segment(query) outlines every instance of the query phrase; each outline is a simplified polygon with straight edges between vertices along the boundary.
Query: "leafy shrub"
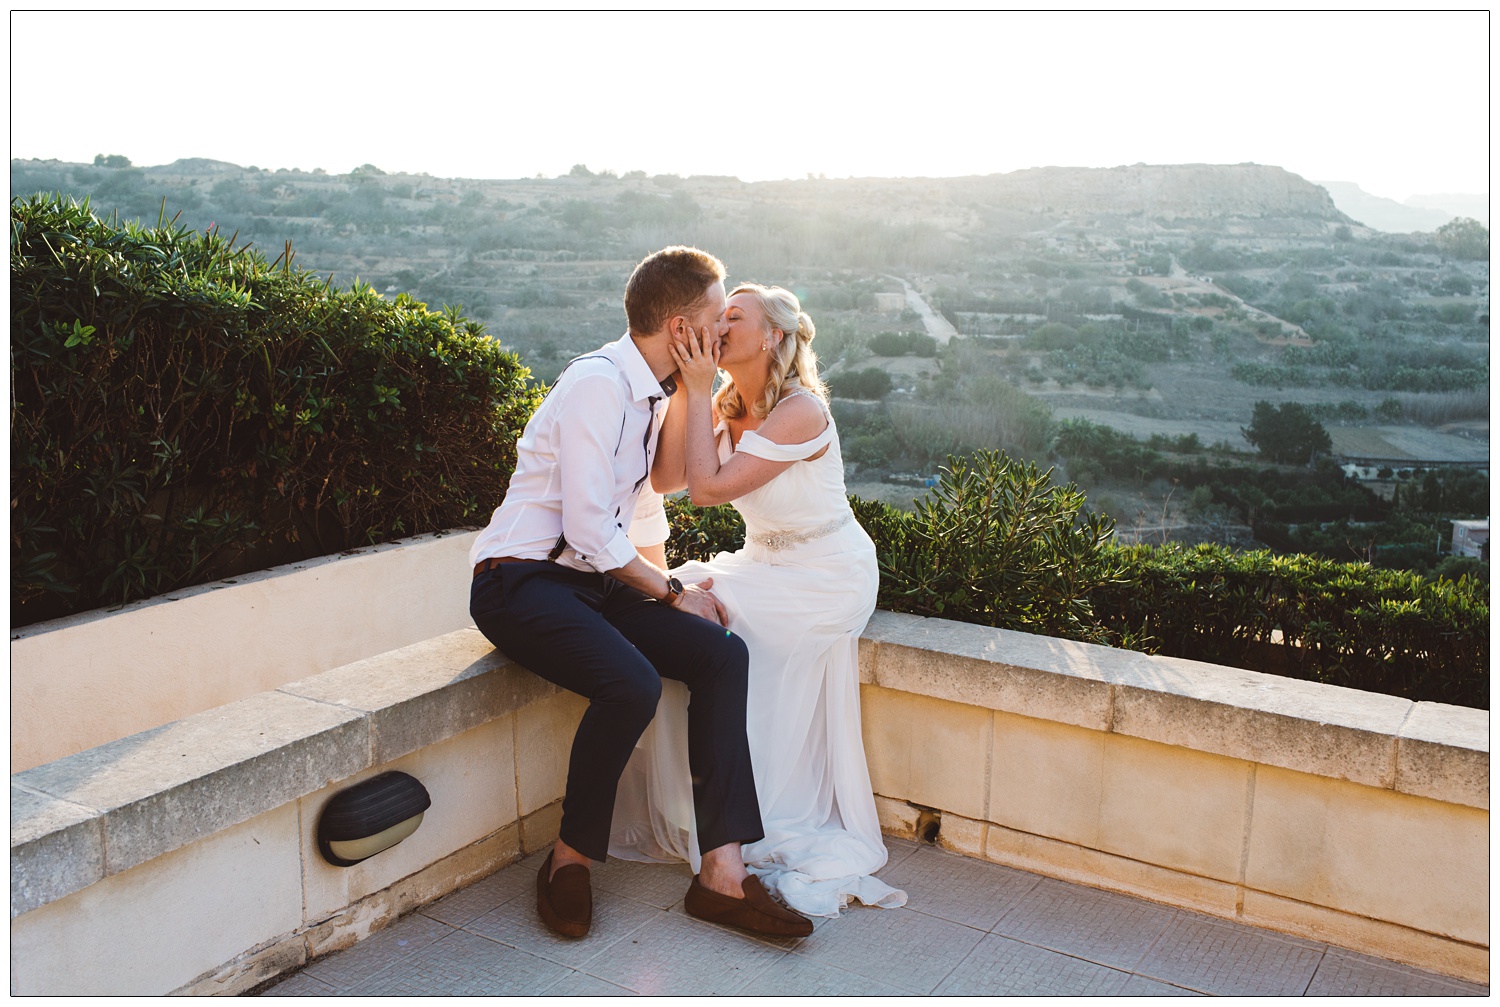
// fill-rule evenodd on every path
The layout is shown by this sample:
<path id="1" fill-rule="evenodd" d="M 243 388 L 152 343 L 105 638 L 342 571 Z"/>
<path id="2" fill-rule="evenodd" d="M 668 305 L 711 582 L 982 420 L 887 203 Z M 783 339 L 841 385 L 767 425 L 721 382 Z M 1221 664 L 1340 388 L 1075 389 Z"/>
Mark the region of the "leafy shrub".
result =
<path id="1" fill-rule="evenodd" d="M 937 353 L 937 341 L 931 336 L 918 332 L 882 332 L 870 338 L 868 345 L 871 352 L 875 355 L 885 357 L 900 357 L 910 353 L 919 357 L 934 357 Z"/>
<path id="2" fill-rule="evenodd" d="M 950 459 L 937 488 L 909 514 L 877 501 L 851 500 L 856 516 L 875 543 L 881 564 L 881 608 L 1101 643 L 1425 700 L 1488 708 L 1488 565 L 1452 562 L 1439 569 L 1439 579 L 1306 556 L 1241 553 L 1219 546 L 1115 546 L 1108 544 L 1112 521 L 1083 516 L 1083 497 L 1074 486 L 1052 486 L 1049 474 L 986 451 L 970 461 Z M 669 500 L 674 533 L 668 549 L 673 563 L 739 548 L 744 530 L 731 507 L 699 508 Z"/>
<path id="3" fill-rule="evenodd" d="M 1149 652 L 1264 671 L 1408 698 L 1487 708 L 1489 655 L 1487 587 L 1475 579 L 1431 580 L 1407 571 L 1373 569 L 1364 564 L 1335 562 L 1308 556 L 1233 551 L 1222 546 L 1121 547 L 1113 557 L 1126 573 L 1094 589 L 1089 598 L 1101 626 Z"/>
<path id="4" fill-rule="evenodd" d="M 743 546 L 745 533 L 743 520 L 730 504 L 724 504 L 708 507 L 696 507 L 685 496 L 667 497 L 664 502 L 671 532 L 666 545 L 668 564 L 674 567 L 690 560 L 707 561 L 719 553 L 736 551 Z"/>
<path id="5" fill-rule="evenodd" d="M 537 402 L 517 359 L 456 313 L 439 314 L 404 296 L 388 303 L 366 285 L 342 292 L 281 260 L 278 265 L 217 235 L 170 226 L 107 225 L 76 202 L 40 197 L 12 203 L 11 287 L 12 389 L 12 625 L 156 594 L 265 566 L 398 537 L 474 523 L 501 501 L 514 461 L 514 441 Z"/>
<path id="6" fill-rule="evenodd" d="M 970 459 L 949 458 L 936 487 L 910 513 L 879 503 L 854 500 L 855 513 L 876 544 L 881 567 L 879 604 L 884 608 L 1074 639 L 1103 639 L 1086 597 L 1118 574 L 1102 546 L 1113 532 L 1113 521 L 1084 512 L 1084 496 L 1074 485 L 1058 486 L 1033 464 L 1017 462 L 1002 453 L 981 450 Z"/>
<path id="7" fill-rule="evenodd" d="M 841 397 L 868 400 L 879 400 L 890 392 L 892 385 L 890 374 L 879 368 L 867 368 L 857 371 L 844 372 L 828 377 L 828 384 L 833 395 Z"/>

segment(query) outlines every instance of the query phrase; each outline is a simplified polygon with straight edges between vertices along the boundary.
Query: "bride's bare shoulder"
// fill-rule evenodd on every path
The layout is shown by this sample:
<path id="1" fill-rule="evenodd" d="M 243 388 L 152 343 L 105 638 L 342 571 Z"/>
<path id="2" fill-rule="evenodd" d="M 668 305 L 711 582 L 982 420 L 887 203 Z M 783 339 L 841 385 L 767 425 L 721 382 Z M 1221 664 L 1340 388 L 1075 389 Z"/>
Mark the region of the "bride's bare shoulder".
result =
<path id="1" fill-rule="evenodd" d="M 816 437 L 828 426 L 828 418 L 821 401 L 811 394 L 796 394 L 783 397 L 772 410 L 758 430 L 759 435 L 776 442 L 787 444 L 801 443 Z"/>

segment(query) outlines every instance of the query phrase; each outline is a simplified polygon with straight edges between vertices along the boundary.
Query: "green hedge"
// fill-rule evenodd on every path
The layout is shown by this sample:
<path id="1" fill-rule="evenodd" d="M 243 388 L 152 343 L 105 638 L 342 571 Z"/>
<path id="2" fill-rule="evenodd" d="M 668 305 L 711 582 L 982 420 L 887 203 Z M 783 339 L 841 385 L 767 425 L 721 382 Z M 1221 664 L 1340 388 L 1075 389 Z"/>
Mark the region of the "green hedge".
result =
<path id="1" fill-rule="evenodd" d="M 389 303 L 366 285 L 340 291 L 282 258 L 275 263 L 214 233 L 104 222 L 71 200 L 40 196 L 12 202 L 11 270 L 12 494 L 12 625 L 157 594 L 280 562 L 483 520 L 501 498 L 514 463 L 514 440 L 538 401 L 517 359 L 456 313 L 436 313 L 404 296 Z"/>
<path id="2" fill-rule="evenodd" d="M 1375 569 L 1363 563 L 1342 563 L 1305 555 L 1273 555 L 1267 551 L 1241 552 L 1214 545 L 1131 547 L 1114 550 L 1129 573 L 1127 580 L 1098 588 L 1090 598 L 1102 626 L 1137 640 L 1143 650 L 1406 697 L 1488 709 L 1489 633 L 1488 588 L 1475 578 L 1432 579 L 1404 570 Z"/>
<path id="3" fill-rule="evenodd" d="M 937 488 L 911 514 L 878 502 L 850 498 L 856 514 L 876 544 L 881 566 L 880 607 L 1269 672 L 1421 700 L 1488 708 L 1488 598 L 1486 585 L 1470 577 L 1447 580 L 1300 555 L 1282 556 L 1210 546 L 1118 547 L 1110 544 L 1111 523 L 1084 514 L 1077 487 L 1051 485 L 1050 474 L 988 451 L 968 460 L 950 458 Z M 670 500 L 672 562 L 704 558 L 742 545 L 744 528 L 730 507 L 700 508 Z"/>

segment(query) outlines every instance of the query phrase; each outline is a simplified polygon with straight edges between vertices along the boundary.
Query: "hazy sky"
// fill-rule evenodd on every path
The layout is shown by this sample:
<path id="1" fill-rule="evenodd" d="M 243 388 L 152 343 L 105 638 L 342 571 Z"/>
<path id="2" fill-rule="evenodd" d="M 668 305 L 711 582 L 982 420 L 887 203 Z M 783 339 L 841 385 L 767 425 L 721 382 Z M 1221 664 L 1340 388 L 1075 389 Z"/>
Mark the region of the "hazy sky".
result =
<path id="1" fill-rule="evenodd" d="M 1186 14 L 742 14 L 48 13 L 11 13 L 11 156 L 90 161 L 96 153 L 120 153 L 145 166 L 197 155 L 246 165 L 346 171 L 360 164 L 444 176 L 500 178 L 565 173 L 575 162 L 597 169 L 732 175 L 748 180 L 806 176 L 947 176 L 1011 171 L 1032 166 L 1207 162 L 1276 164 L 1309 179 L 1354 181 L 1378 196 L 1489 190 L 1489 17 L 1487 13 Z"/>

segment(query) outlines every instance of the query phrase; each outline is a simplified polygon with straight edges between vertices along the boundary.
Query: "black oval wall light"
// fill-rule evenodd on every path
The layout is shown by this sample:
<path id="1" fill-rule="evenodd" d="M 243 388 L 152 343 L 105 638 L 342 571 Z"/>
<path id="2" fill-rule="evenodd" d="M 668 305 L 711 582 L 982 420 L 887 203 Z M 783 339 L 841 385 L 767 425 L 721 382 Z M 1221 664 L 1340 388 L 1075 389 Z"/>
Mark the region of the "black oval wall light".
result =
<path id="1" fill-rule="evenodd" d="M 432 801 L 424 786 L 411 775 L 391 770 L 337 793 L 322 810 L 317 829 L 318 847 L 325 860 L 336 866 L 345 867 L 354 865 L 396 845 L 416 831 Z"/>

